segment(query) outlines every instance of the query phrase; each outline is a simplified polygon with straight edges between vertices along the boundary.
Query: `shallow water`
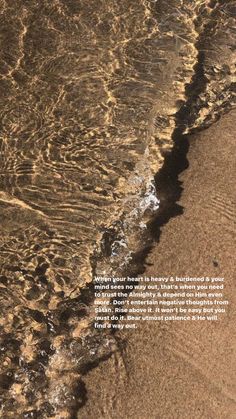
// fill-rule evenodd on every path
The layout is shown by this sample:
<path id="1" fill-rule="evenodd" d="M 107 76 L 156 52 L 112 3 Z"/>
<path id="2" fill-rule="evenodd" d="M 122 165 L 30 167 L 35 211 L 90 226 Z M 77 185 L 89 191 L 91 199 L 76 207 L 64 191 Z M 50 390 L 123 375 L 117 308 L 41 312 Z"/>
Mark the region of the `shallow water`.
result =
<path id="1" fill-rule="evenodd" d="M 92 291 L 87 285 L 91 283 L 93 273 L 116 272 L 118 266 L 126 266 L 133 252 L 140 249 L 147 220 L 158 211 L 159 198 L 154 185 L 154 176 L 163 164 L 164 154 L 172 148 L 172 136 L 177 128 L 186 133 L 209 125 L 233 105 L 235 82 L 235 2 L 175 0 L 168 1 L 128 0 L 122 2 L 107 0 L 17 1 L 13 3 L 7 0 L 0 3 L 0 85 L 1 103 L 0 114 L 1 168 L 0 176 L 1 252 L 1 358 L 2 418 L 12 418 L 17 411 L 20 418 L 48 417 L 67 418 L 84 402 L 82 383 L 78 386 L 79 378 L 87 366 L 114 350 L 115 344 L 111 336 L 99 336 L 88 327 L 93 318 Z M 182 117 L 175 118 L 179 111 Z"/>

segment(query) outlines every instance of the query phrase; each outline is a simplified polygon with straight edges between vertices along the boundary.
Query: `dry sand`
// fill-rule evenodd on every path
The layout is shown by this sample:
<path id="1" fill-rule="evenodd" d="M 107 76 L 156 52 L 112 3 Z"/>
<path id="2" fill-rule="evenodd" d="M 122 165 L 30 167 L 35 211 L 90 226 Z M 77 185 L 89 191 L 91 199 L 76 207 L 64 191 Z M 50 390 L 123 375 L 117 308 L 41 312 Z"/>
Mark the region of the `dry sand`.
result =
<path id="1" fill-rule="evenodd" d="M 225 276 L 225 297 L 229 299 L 230 304 L 226 314 L 218 322 L 176 322 L 168 323 L 160 322 L 140 324 L 139 329 L 122 335 L 127 341 L 127 346 L 122 354 L 116 354 L 93 370 L 89 372 L 85 378 L 88 399 L 86 404 L 80 411 L 78 417 L 82 419 L 109 419 L 133 418 L 140 419 L 236 419 L 236 339 L 235 335 L 236 313 L 236 297 L 234 279 L 234 270 L 236 206 L 236 190 L 235 183 L 236 167 L 235 163 L 236 147 L 234 131 L 236 112 L 231 112 L 207 130 L 190 138 L 190 146 L 188 157 L 190 166 L 181 176 L 184 189 L 180 203 L 184 208 L 184 214 L 172 219 L 163 227 L 160 242 L 149 257 L 146 274 L 150 275 L 207 276 Z"/>

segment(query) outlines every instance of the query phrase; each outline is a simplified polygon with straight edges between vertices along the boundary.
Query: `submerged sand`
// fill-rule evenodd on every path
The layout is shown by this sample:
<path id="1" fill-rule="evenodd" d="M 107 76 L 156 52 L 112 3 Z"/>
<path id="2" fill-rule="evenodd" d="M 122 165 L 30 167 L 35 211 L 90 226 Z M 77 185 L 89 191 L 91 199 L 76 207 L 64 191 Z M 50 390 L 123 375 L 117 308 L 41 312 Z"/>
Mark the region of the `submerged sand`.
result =
<path id="1" fill-rule="evenodd" d="M 235 265 L 234 261 L 235 247 L 236 198 L 235 177 L 236 172 L 235 159 L 236 147 L 234 131 L 236 112 L 232 111 L 207 130 L 189 137 L 190 147 L 188 155 L 189 167 L 181 176 L 183 191 L 179 204 L 184 207 L 184 214 L 172 219 L 163 227 L 159 244 L 155 247 L 148 259 L 146 275 L 207 276 L 225 276 L 225 298 L 229 300 L 228 312 L 216 322 L 160 322 L 140 324 L 138 331 L 123 333 L 118 336 L 126 340 L 126 348 L 88 373 L 84 380 L 87 391 L 87 402 L 78 414 L 78 418 L 129 419 L 232 419 L 236 417 L 236 335 L 235 331 L 236 317 L 236 298 L 234 277 Z"/>

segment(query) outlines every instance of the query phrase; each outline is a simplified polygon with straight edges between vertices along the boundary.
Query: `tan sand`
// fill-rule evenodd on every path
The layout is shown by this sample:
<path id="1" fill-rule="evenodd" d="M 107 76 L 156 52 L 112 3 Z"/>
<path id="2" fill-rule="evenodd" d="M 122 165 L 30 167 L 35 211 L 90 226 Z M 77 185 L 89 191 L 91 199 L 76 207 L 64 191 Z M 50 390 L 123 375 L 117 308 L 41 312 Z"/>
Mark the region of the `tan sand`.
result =
<path id="1" fill-rule="evenodd" d="M 207 130 L 190 138 L 191 143 L 188 156 L 190 167 L 181 176 L 184 189 L 180 203 L 185 209 L 183 215 L 170 220 L 163 228 L 160 242 L 150 255 L 146 274 L 150 275 L 207 276 L 225 276 L 225 297 L 229 299 L 230 304 L 226 314 L 218 322 L 202 322 L 142 323 L 136 331 L 122 334 L 127 340 L 127 346 L 122 356 L 117 354 L 89 373 L 85 379 L 88 401 L 77 417 L 84 419 L 102 418 L 123 419 L 231 419 L 236 418 L 236 294 L 234 278 L 236 203 L 236 190 L 235 183 L 236 167 L 235 163 L 236 145 L 234 132 L 236 115 L 235 111 L 227 115 Z"/>

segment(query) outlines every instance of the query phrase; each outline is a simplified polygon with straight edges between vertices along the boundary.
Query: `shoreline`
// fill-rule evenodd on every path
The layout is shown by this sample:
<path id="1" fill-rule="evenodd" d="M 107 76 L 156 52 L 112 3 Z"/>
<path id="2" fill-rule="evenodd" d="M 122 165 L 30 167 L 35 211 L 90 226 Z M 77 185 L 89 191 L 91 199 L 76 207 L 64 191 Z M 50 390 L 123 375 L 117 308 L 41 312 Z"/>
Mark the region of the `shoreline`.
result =
<path id="1" fill-rule="evenodd" d="M 138 331 L 120 332 L 116 334 L 116 339 L 125 342 L 125 348 L 89 372 L 83 379 L 86 389 L 87 402 L 78 413 L 78 418 L 83 419 L 93 417 L 108 419 L 134 418 L 187 419 L 209 418 L 220 419 L 233 419 L 236 403 L 236 391 L 235 386 L 236 372 L 233 367 L 235 359 L 233 350 L 235 343 L 233 328 L 235 321 L 235 287 L 233 283 L 233 257 L 236 219 L 234 210 L 236 203 L 234 180 L 235 175 L 234 158 L 235 152 L 234 129 L 235 111 L 231 111 L 208 129 L 188 137 L 190 146 L 188 154 L 189 168 L 180 175 L 180 184 L 183 188 L 181 197 L 177 203 L 183 209 L 180 216 L 169 219 L 162 228 L 161 235 L 153 227 L 153 233 L 159 241 L 147 259 L 145 275 L 205 276 L 224 276 L 226 284 L 225 292 L 230 304 L 225 316 L 217 322 L 153 322 L 140 325 Z"/>

